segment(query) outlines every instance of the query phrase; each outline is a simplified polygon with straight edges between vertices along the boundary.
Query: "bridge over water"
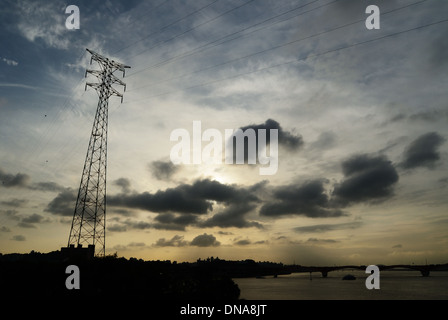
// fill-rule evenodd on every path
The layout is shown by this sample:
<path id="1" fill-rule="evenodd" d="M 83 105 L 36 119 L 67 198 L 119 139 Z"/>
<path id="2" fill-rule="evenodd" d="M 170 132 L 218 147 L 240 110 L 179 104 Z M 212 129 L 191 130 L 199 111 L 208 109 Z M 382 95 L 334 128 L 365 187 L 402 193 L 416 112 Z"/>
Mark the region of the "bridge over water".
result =
<path id="1" fill-rule="evenodd" d="M 285 270 L 291 273 L 312 272 L 320 272 L 324 278 L 327 277 L 329 272 L 338 270 L 347 269 L 354 269 L 366 271 L 367 266 L 363 265 L 359 266 L 352 265 L 338 266 L 307 266 L 293 265 L 291 266 L 285 266 Z M 429 276 L 431 271 L 448 270 L 448 263 L 443 265 L 377 265 L 380 271 L 384 270 L 399 269 L 407 269 L 419 271 L 425 277 Z"/>

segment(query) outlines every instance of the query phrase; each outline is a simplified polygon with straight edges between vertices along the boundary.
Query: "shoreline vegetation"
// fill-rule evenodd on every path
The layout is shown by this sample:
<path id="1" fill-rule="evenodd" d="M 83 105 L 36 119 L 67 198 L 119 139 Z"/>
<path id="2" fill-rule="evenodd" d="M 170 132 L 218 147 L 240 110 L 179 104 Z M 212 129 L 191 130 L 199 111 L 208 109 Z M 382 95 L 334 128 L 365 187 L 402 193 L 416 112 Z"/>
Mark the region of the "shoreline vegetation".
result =
<path id="1" fill-rule="evenodd" d="M 185 262 L 180 263 L 168 260 L 163 261 L 157 260 L 149 261 L 133 258 L 128 259 L 120 257 L 116 254 L 103 257 L 87 257 L 83 255 L 70 255 L 63 250 L 47 253 L 41 253 L 33 251 L 27 254 L 12 253 L 8 254 L 0 254 L 0 288 L 7 293 L 8 299 L 94 299 L 181 300 L 239 300 L 240 290 L 232 278 L 239 277 L 250 277 L 263 269 L 263 275 L 270 274 L 283 266 L 282 264 L 265 262 L 261 268 L 259 264 L 252 260 L 236 261 L 228 261 L 213 257 L 202 260 L 198 259 L 195 263 Z M 70 290 L 66 288 L 66 279 L 71 275 L 65 271 L 69 265 L 75 265 L 79 268 L 80 282 L 79 290 L 74 289 Z"/>
<path id="2" fill-rule="evenodd" d="M 238 300 L 240 296 L 240 288 L 231 278 L 239 278 L 273 276 L 298 272 L 305 272 L 305 267 L 297 266 L 289 266 L 273 262 L 256 262 L 250 259 L 235 261 L 230 261 L 212 257 L 191 262 L 162 261 L 158 260 L 148 261 L 134 258 L 126 259 L 115 254 L 99 258 L 71 255 L 63 250 L 47 253 L 41 253 L 33 251 L 27 254 L 0 254 L 0 287 L 7 295 L 9 299 L 87 299 L 94 298 L 98 299 L 177 300 Z M 80 288 L 71 290 L 66 288 L 66 279 L 71 275 L 65 271 L 69 265 L 75 265 L 79 268 Z M 432 270 L 448 270 L 448 264 L 444 264 Z"/>

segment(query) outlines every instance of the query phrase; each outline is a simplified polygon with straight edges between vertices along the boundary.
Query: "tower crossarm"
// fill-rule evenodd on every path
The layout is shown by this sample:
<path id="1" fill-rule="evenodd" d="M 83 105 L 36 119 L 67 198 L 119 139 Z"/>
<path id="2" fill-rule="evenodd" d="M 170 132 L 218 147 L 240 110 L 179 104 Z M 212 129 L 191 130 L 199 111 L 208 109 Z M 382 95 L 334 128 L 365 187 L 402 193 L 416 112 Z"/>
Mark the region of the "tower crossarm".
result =
<path id="1" fill-rule="evenodd" d="M 85 49 L 90 53 L 91 53 L 91 64 L 93 60 L 94 60 L 104 67 L 107 67 L 113 70 L 112 72 L 114 72 L 117 70 L 123 72 L 123 78 L 125 75 L 125 70 L 126 68 L 130 68 L 130 66 L 125 65 L 109 59 L 89 49 Z"/>

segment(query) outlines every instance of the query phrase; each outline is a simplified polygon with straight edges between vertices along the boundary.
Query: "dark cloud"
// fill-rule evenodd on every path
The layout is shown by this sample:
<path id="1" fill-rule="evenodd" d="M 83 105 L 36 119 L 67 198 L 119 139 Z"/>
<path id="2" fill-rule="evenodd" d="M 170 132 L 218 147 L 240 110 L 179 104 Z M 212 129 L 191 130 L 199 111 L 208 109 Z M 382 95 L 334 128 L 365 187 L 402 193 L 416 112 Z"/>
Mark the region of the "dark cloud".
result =
<path id="1" fill-rule="evenodd" d="M 323 239 L 313 238 L 309 238 L 306 242 L 307 243 L 312 244 L 316 244 L 325 243 L 323 244 L 335 243 L 339 242 L 339 241 L 331 239 Z"/>
<path id="2" fill-rule="evenodd" d="M 6 206 L 13 207 L 17 208 L 22 207 L 29 201 L 25 199 L 12 199 L 8 201 L 2 201 L 0 202 L 1 204 Z"/>
<path id="3" fill-rule="evenodd" d="M 144 247 L 147 245 L 143 242 L 132 242 L 128 244 L 128 247 Z"/>
<path id="4" fill-rule="evenodd" d="M 29 223 L 39 223 L 45 220 L 46 219 L 42 216 L 38 214 L 35 213 L 22 219 L 22 222 Z"/>
<path id="5" fill-rule="evenodd" d="M 263 230 L 263 226 L 261 223 L 254 221 L 248 221 L 245 217 L 246 214 L 250 212 L 256 208 L 256 204 L 244 203 L 240 203 L 232 204 L 222 211 L 214 215 L 214 216 L 200 224 L 201 226 L 206 227 L 217 227 L 226 228 L 230 227 L 243 228 L 255 227 Z"/>
<path id="6" fill-rule="evenodd" d="M 234 185 L 226 185 L 214 180 L 205 179 L 196 181 L 192 184 L 182 184 L 175 187 L 164 190 L 160 190 L 153 194 L 146 192 L 139 194 L 122 194 L 108 197 L 108 204 L 112 206 L 116 206 L 136 208 L 158 213 L 152 226 L 157 229 L 176 230 L 184 230 L 187 225 L 196 225 L 204 227 L 216 226 L 223 227 L 237 227 L 241 228 L 248 227 L 263 227 L 259 223 L 245 220 L 245 215 L 256 208 L 255 203 L 261 200 L 254 194 L 258 191 L 265 185 L 265 181 L 247 188 Z M 213 211 L 214 202 L 222 204 L 224 208 L 205 221 L 200 222 L 197 216 L 206 214 Z"/>
<path id="7" fill-rule="evenodd" d="M 128 229 L 144 230 L 148 229 L 152 227 L 152 224 L 146 221 L 137 220 L 128 218 L 124 220 L 118 217 L 114 217 L 109 219 L 110 221 L 107 226 L 108 230 L 115 232 L 124 232 L 130 230 Z"/>
<path id="8" fill-rule="evenodd" d="M 25 228 L 35 228 L 37 227 L 33 224 L 31 223 L 21 222 L 17 225 L 20 227 Z"/>
<path id="9" fill-rule="evenodd" d="M 112 248 L 115 250 L 121 251 L 121 250 L 125 251 L 126 250 L 131 250 L 137 248 L 137 249 L 146 247 L 146 244 L 143 242 L 132 242 L 126 245 L 116 245 Z"/>
<path id="10" fill-rule="evenodd" d="M 346 215 L 339 209 L 332 207 L 328 196 L 325 192 L 324 185 L 325 180 L 321 180 L 306 181 L 301 185 L 294 184 L 282 186 L 275 189 L 273 193 L 274 201 L 264 204 L 260 210 L 260 215 L 276 217 L 284 215 L 302 215 L 313 218 L 328 217 L 338 217 Z"/>
<path id="11" fill-rule="evenodd" d="M 153 246 L 160 247 L 183 247 L 188 245 L 188 242 L 184 240 L 184 237 L 182 236 L 177 235 L 173 236 L 170 240 L 166 240 L 165 238 L 158 239 L 153 245 Z"/>
<path id="12" fill-rule="evenodd" d="M 107 230 L 113 232 L 123 232 L 127 231 L 127 229 L 126 225 L 114 224 L 112 225 L 107 227 Z"/>
<path id="13" fill-rule="evenodd" d="M 19 212 L 17 210 L 13 209 L 11 210 L 0 210 L 0 212 L 3 216 L 4 214 L 8 219 L 16 221 L 20 221 L 20 216 L 18 214 Z"/>
<path id="14" fill-rule="evenodd" d="M 15 235 L 10 239 L 14 241 L 19 241 L 19 242 L 23 241 L 27 241 L 26 240 L 25 236 L 21 235 Z"/>
<path id="15" fill-rule="evenodd" d="M 212 203 L 206 199 L 195 193 L 195 187 L 191 185 L 182 185 L 162 191 L 160 190 L 153 194 L 147 192 L 124 195 L 120 195 L 110 196 L 107 203 L 113 206 L 118 206 L 132 208 L 141 209 L 153 212 L 173 212 L 197 214 L 205 214 L 212 209 Z"/>
<path id="16" fill-rule="evenodd" d="M 394 115 L 390 120 L 390 122 L 395 123 L 393 122 L 398 122 L 406 119 L 408 117 L 405 114 L 401 113 Z"/>
<path id="17" fill-rule="evenodd" d="M 242 239 L 244 240 L 239 240 L 234 242 L 235 245 L 243 246 L 248 245 L 252 244 L 251 243 L 251 241 L 247 239 Z"/>
<path id="18" fill-rule="evenodd" d="M 3 227 L 0 227 L 0 232 L 11 232 L 11 229 L 5 226 L 1 226 Z"/>
<path id="19" fill-rule="evenodd" d="M 20 173 L 15 174 L 15 175 L 8 173 L 7 173 L 0 168 L 0 185 L 7 188 L 14 187 L 24 187 L 28 186 L 30 179 L 29 175 Z"/>
<path id="20" fill-rule="evenodd" d="M 109 210 L 109 213 L 113 213 L 118 215 L 127 217 L 134 216 L 135 214 L 132 210 L 128 210 L 120 208 L 113 208 Z"/>
<path id="21" fill-rule="evenodd" d="M 355 229 L 361 227 L 363 222 L 359 221 L 355 221 L 353 222 L 344 223 L 336 224 L 322 224 L 299 227 L 297 227 L 293 228 L 294 231 L 298 233 L 320 233 L 337 230 Z"/>
<path id="22" fill-rule="evenodd" d="M 421 123 L 429 123 L 429 124 L 448 120 L 448 111 L 441 109 L 429 109 L 410 114 L 399 113 L 394 116 L 384 123 L 385 125 L 390 124 L 395 125 L 396 122 L 409 122 L 411 125 L 416 122 Z"/>
<path id="23" fill-rule="evenodd" d="M 197 216 L 193 215 L 178 215 L 171 213 L 163 213 L 155 217 L 154 221 L 155 221 L 152 225 L 153 228 L 157 229 L 172 230 L 185 231 L 186 226 L 194 224 L 197 222 Z"/>
<path id="24" fill-rule="evenodd" d="M 34 213 L 34 214 L 24 217 L 21 218 L 19 223 L 18 225 L 19 227 L 28 228 L 36 228 L 36 224 L 43 223 L 43 222 L 47 222 L 50 221 L 41 215 Z"/>
<path id="25" fill-rule="evenodd" d="M 153 222 L 136 222 L 130 219 L 124 222 L 125 226 L 135 229 L 145 229 L 149 228 L 184 231 L 187 225 L 205 226 L 237 227 L 241 228 L 248 227 L 262 227 L 260 223 L 245 220 L 244 215 L 255 209 L 255 203 L 260 200 L 254 194 L 263 188 L 266 182 L 262 182 L 246 188 L 235 185 L 228 185 L 212 180 L 206 179 L 196 181 L 192 184 L 183 184 L 153 193 L 146 192 L 140 193 L 131 193 L 125 192 L 108 197 L 108 206 L 112 212 L 126 216 L 131 216 L 127 208 L 140 209 L 158 213 Z M 72 217 L 76 200 L 76 192 L 71 189 L 64 189 L 46 207 L 44 211 L 59 215 Z M 198 215 L 203 215 L 212 212 L 214 203 L 223 204 L 223 208 L 206 221 L 198 221 Z M 129 184 L 127 179 L 122 178 L 113 182 L 128 191 Z M 110 230 L 121 231 L 126 227 L 115 225 Z"/>
<path id="26" fill-rule="evenodd" d="M 216 240 L 216 238 L 212 235 L 210 235 L 205 233 L 201 235 L 199 235 L 192 240 L 190 244 L 191 246 L 208 247 L 215 247 L 220 245 L 220 242 Z"/>
<path id="27" fill-rule="evenodd" d="M 448 111 L 446 110 L 440 110 L 436 109 L 434 110 L 427 110 L 416 113 L 409 116 L 409 119 L 414 121 L 418 121 L 435 122 L 442 120 L 448 120 Z"/>
<path id="28" fill-rule="evenodd" d="M 335 203 L 344 206 L 353 203 L 385 199 L 393 195 L 393 187 L 398 182 L 399 178 L 397 171 L 390 161 L 384 156 L 371 156 L 364 154 L 354 156 L 342 163 L 342 168 L 345 179 L 342 182 L 335 185 L 333 193 Z"/>
<path id="29" fill-rule="evenodd" d="M 215 236 L 204 233 L 204 234 L 196 236 L 191 242 L 186 241 L 183 236 L 177 235 L 173 236 L 170 240 L 163 238 L 158 239 L 153 245 L 155 247 L 183 247 L 188 246 L 211 247 L 215 247 L 220 245 L 220 242 L 216 240 Z"/>
<path id="30" fill-rule="evenodd" d="M 410 144 L 406 149 L 403 155 L 405 160 L 401 164 L 401 166 L 407 169 L 413 169 L 419 167 L 424 167 L 432 169 L 436 166 L 437 163 L 440 159 L 440 154 L 438 148 L 444 143 L 445 139 L 436 132 L 431 132 L 422 135 L 410 143 Z"/>
<path id="31" fill-rule="evenodd" d="M 122 192 L 124 193 L 128 193 L 131 191 L 130 188 L 131 184 L 129 180 L 130 179 L 124 178 L 120 178 L 114 181 L 113 180 L 113 184 L 122 188 Z"/>
<path id="32" fill-rule="evenodd" d="M 32 185 L 28 187 L 33 190 L 45 191 L 56 192 L 60 192 L 64 190 L 65 188 L 62 186 L 54 182 L 39 182 Z"/>
<path id="33" fill-rule="evenodd" d="M 218 234 L 223 235 L 233 235 L 233 233 L 232 232 L 222 231 L 218 231 Z"/>
<path id="34" fill-rule="evenodd" d="M 255 221 L 248 221 L 245 216 L 252 211 L 256 209 L 257 205 L 260 200 L 255 194 L 264 188 L 266 182 L 260 182 L 248 188 L 236 187 L 232 187 L 234 188 L 232 192 L 228 191 L 228 195 L 222 199 L 226 204 L 226 207 L 221 211 L 215 214 L 207 220 L 201 223 L 201 226 L 206 227 L 215 227 L 215 226 L 223 228 L 233 227 L 242 228 L 254 227 L 262 229 L 263 225 Z"/>
<path id="35" fill-rule="evenodd" d="M 271 119 L 267 119 L 265 123 L 261 124 L 254 124 L 239 128 L 245 133 L 247 129 L 253 129 L 255 134 L 255 140 L 256 146 L 255 150 L 256 154 L 255 156 L 257 157 L 258 149 L 258 130 L 262 129 L 266 129 L 266 146 L 270 144 L 270 129 L 278 129 L 278 145 L 283 147 L 290 151 L 297 151 L 302 147 L 304 143 L 302 137 L 299 135 L 295 135 L 289 132 L 284 130 L 277 121 Z M 230 148 L 233 149 L 233 160 L 236 164 L 236 139 L 235 134 L 226 142 L 226 148 Z M 245 138 L 244 149 L 244 158 L 246 164 L 249 156 L 247 138 Z"/>
<path id="36" fill-rule="evenodd" d="M 398 122 L 406 120 L 414 122 L 437 122 L 443 120 L 448 120 L 448 112 L 447 110 L 437 109 L 433 109 L 431 110 L 426 110 L 417 112 L 410 115 L 408 115 L 401 113 L 397 114 L 391 118 L 388 122 L 391 123 Z"/>
<path id="37" fill-rule="evenodd" d="M 448 177 L 446 177 L 438 179 L 438 183 L 443 187 L 444 187 L 448 186 Z"/>
<path id="38" fill-rule="evenodd" d="M 198 197 L 205 199 L 213 200 L 219 202 L 224 202 L 228 203 L 232 202 L 236 199 L 239 199 L 241 191 L 238 187 L 230 185 L 223 184 L 215 180 L 203 179 L 204 180 L 199 180 L 194 183 L 190 191 L 196 193 Z"/>
<path id="39" fill-rule="evenodd" d="M 139 221 L 129 220 L 129 219 L 125 221 L 124 224 L 132 229 L 144 230 L 152 227 L 152 224 L 148 222 L 143 221 Z"/>
<path id="40" fill-rule="evenodd" d="M 49 212 L 56 215 L 67 216 L 73 216 L 76 203 L 77 196 L 74 190 L 68 188 L 58 194 L 47 206 L 43 211 Z"/>
<path id="41" fill-rule="evenodd" d="M 152 161 L 148 166 L 153 176 L 158 180 L 170 180 L 174 174 L 178 171 L 180 167 L 175 165 L 170 161 Z"/>

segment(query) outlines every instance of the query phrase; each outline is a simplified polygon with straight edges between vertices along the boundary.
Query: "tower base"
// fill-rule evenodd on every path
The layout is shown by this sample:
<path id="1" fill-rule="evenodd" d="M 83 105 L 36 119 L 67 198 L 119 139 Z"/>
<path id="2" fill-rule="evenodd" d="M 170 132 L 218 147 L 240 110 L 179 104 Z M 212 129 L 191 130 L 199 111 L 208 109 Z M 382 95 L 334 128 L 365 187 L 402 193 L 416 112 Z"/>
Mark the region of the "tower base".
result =
<path id="1" fill-rule="evenodd" d="M 64 259 L 77 260 L 90 260 L 94 258 L 95 249 L 95 245 L 88 245 L 88 247 L 82 247 L 82 245 L 78 245 L 78 247 L 73 246 L 75 245 L 71 245 L 68 247 L 62 247 L 61 250 L 61 254 Z"/>

